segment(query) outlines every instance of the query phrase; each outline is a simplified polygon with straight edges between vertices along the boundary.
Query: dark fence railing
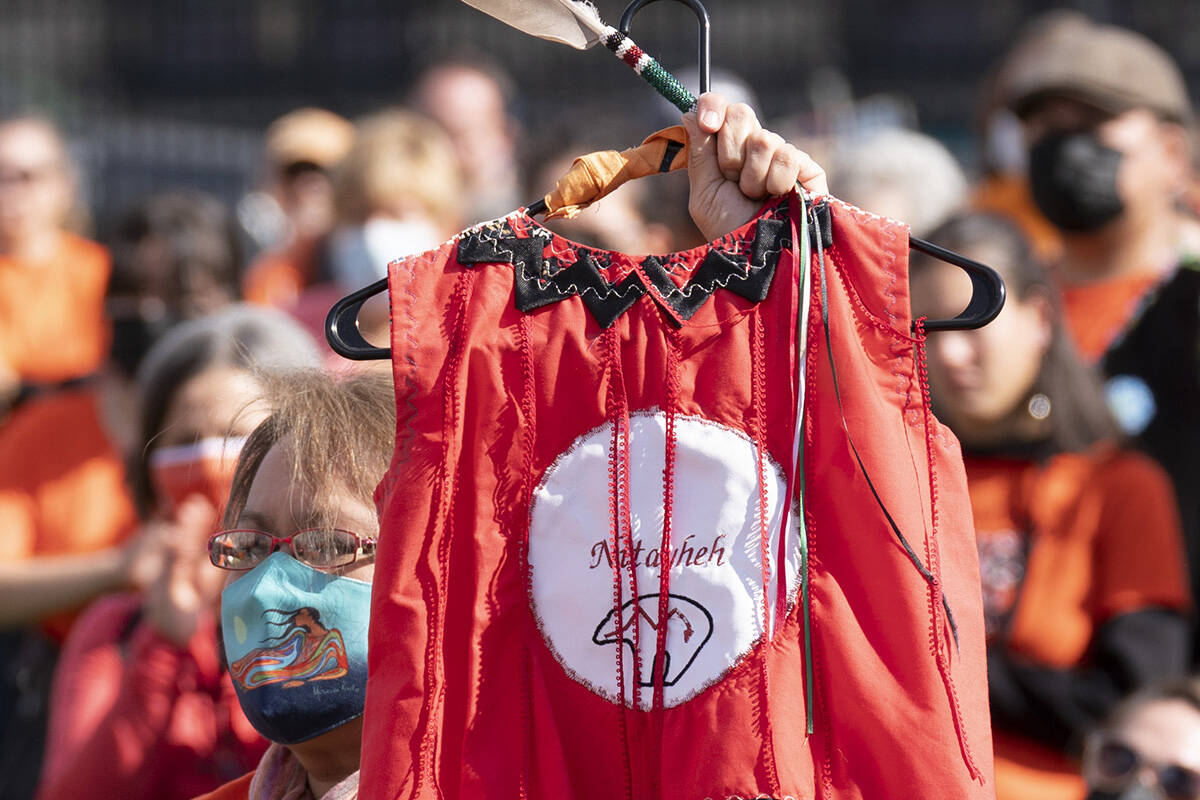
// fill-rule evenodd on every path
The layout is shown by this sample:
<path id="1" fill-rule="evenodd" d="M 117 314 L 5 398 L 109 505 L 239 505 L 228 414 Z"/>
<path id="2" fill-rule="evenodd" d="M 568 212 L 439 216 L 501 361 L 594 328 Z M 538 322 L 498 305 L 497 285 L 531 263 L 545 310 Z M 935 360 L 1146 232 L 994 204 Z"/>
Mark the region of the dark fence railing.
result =
<path id="1" fill-rule="evenodd" d="M 270 119 L 301 104 L 319 104 L 352 115 L 401 100 L 419 65 L 442 54 L 483 52 L 511 73 L 519 91 L 517 110 L 531 134 L 568 114 L 640 114 L 651 120 L 656 99 L 605 52 L 582 53 L 526 37 L 452 0 L 0 0 L 0 113 L 42 107 L 62 122 L 84 157 L 90 199 L 101 222 L 145 192 L 181 185 L 203 188 L 233 201 L 253 179 L 259 133 Z M 967 142 L 981 78 L 1024 22 L 1048 4 L 1029 0 L 709 0 L 713 26 L 713 65 L 739 73 L 754 89 L 768 118 L 791 117 L 811 107 L 815 74 L 840 74 L 855 94 L 892 93 L 909 95 L 923 125 L 943 136 Z M 1172 52 L 1195 84 L 1200 85 L 1200 3 L 1171 0 L 1077 0 L 1074 5 L 1097 18 L 1138 28 Z M 670 68 L 689 66 L 695 59 L 694 22 L 686 10 L 663 2 L 649 7 L 637 18 L 634 37 Z M 624 4 L 598 0 L 601 15 L 615 25 Z"/>

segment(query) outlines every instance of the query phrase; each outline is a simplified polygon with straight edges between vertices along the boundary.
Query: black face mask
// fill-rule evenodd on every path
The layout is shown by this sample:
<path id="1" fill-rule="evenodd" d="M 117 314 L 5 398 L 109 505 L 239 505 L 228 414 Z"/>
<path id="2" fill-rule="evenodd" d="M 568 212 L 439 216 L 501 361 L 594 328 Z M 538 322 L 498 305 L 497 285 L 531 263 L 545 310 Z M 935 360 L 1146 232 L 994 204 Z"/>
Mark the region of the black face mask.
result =
<path id="1" fill-rule="evenodd" d="M 1117 189 L 1117 174 L 1123 153 L 1103 144 L 1090 132 L 1078 132 L 1069 134 L 1050 134 L 1038 141 L 1030 151 L 1029 166 L 1030 184 L 1034 201 L 1049 221 L 1062 230 L 1072 232 L 1095 232 L 1123 214 L 1124 206 Z"/>

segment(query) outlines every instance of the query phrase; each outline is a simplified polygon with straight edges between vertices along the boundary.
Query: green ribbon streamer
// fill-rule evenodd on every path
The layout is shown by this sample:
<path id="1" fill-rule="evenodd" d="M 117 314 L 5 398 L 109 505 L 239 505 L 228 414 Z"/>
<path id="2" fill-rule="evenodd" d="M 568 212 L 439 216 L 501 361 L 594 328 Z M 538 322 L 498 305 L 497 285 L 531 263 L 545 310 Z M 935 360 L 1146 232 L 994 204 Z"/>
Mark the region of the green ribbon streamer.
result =
<path id="1" fill-rule="evenodd" d="M 795 467 L 799 472 L 798 516 L 801 551 L 801 589 L 803 624 L 806 720 L 807 735 L 814 734 L 814 690 L 809 581 L 809 552 L 805 512 L 806 485 L 805 480 L 805 450 L 801 431 L 799 451 L 799 462 Z M 808 222 L 808 209 L 810 205 L 806 192 L 800 188 L 800 195 L 802 207 L 800 241 L 800 257 L 801 271 L 799 276 L 801 291 L 805 291 L 809 266 L 811 259 L 811 246 Z M 803 425 L 803 403 L 796 423 L 799 427 Z M 802 370 L 807 353 L 802 353 L 799 362 Z M 807 325 L 807 320 L 801 319 L 797 321 L 798 326 Z M 805 307 L 802 300 L 799 308 Z"/>

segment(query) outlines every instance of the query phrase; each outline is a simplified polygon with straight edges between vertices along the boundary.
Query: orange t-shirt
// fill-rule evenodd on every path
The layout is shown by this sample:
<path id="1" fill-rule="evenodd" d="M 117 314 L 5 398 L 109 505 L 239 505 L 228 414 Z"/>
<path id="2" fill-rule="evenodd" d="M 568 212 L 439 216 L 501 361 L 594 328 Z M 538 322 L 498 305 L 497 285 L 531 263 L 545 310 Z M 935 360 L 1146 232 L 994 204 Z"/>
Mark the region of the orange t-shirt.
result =
<path id="1" fill-rule="evenodd" d="M 138 519 L 126 485 L 124 464 L 103 426 L 95 390 L 72 390 L 35 400 L 16 409 L 0 429 L 0 561 L 12 562 L 44 555 L 60 555 L 92 552 L 120 543 L 135 529 Z M 57 615 L 45 623 L 48 631 L 56 636 L 65 635 L 72 615 Z"/>
<path id="2" fill-rule="evenodd" d="M 989 638 L 1003 631 L 1009 650 L 1035 663 L 1062 670 L 1082 665 L 1096 628 L 1115 615 L 1148 607 L 1184 609 L 1189 605 L 1180 524 L 1170 481 L 1155 463 L 1137 453 L 1100 449 L 1087 454 L 1061 454 L 1042 464 L 1021 460 L 965 458 L 976 529 Z M 1062 754 L 1010 732 L 993 731 L 998 800 L 1078 800 L 1086 794 L 1075 763 Z"/>
<path id="3" fill-rule="evenodd" d="M 1119 336 L 1135 313 L 1146 293 L 1159 283 L 1162 277 L 1151 274 L 1137 274 L 1082 285 L 1060 286 L 1065 319 L 1073 340 L 1082 358 L 1089 363 L 1096 363 Z"/>
<path id="4" fill-rule="evenodd" d="M 313 283 L 315 269 L 314 262 L 317 252 L 314 246 L 303 247 L 295 245 L 289 248 L 262 253 L 249 267 L 242 280 L 243 297 L 249 302 L 288 310 L 297 302 L 304 290 Z"/>
<path id="5" fill-rule="evenodd" d="M 973 207 L 982 211 L 997 213 L 1011 218 L 1027 235 L 1039 256 L 1045 261 L 1054 261 L 1062 251 L 1062 238 L 1058 231 L 1039 210 L 1033 200 L 1027 179 L 1022 176 L 1006 175 L 996 175 L 987 178 L 976 188 L 972 202 Z"/>
<path id="6" fill-rule="evenodd" d="M 15 371 L 24 381 L 53 383 L 85 375 L 97 369 L 106 357 L 108 333 L 104 315 L 104 299 L 110 272 L 108 252 L 100 245 L 73 235 L 64 234 L 58 254 L 43 264 L 28 263 L 0 255 L 0 363 Z"/>

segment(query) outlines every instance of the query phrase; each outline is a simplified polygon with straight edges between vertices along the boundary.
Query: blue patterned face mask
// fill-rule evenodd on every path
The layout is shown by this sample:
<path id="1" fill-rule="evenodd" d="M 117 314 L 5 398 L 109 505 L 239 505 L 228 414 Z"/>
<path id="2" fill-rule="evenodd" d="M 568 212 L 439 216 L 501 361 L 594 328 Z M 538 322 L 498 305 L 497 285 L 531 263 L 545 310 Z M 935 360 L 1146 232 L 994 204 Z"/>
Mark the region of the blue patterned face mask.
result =
<path id="1" fill-rule="evenodd" d="M 222 635 L 233 685 L 248 720 L 267 739 L 284 745 L 307 741 L 363 715 L 367 677 L 367 645 L 371 584 L 324 573 L 277 551 L 222 592 Z"/>

